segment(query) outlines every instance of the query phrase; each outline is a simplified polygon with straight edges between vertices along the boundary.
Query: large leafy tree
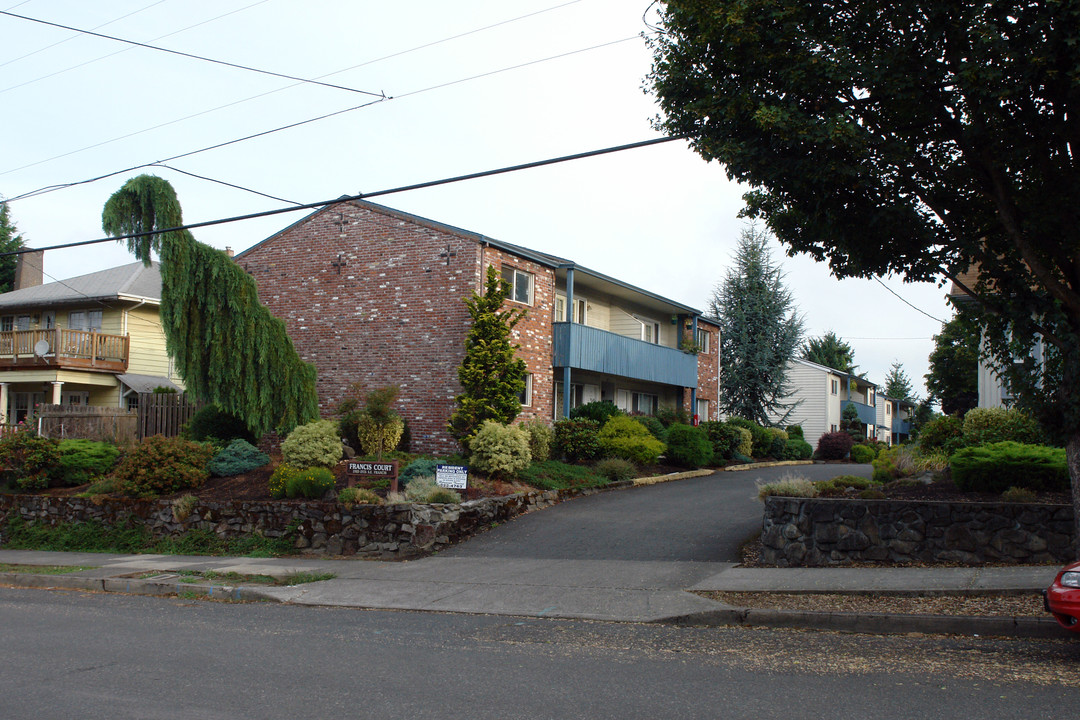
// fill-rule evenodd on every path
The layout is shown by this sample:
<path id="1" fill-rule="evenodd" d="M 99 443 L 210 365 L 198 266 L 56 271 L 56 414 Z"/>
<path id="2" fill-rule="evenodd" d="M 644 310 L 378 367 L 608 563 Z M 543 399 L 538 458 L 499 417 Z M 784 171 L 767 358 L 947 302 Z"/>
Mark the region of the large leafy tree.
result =
<path id="1" fill-rule="evenodd" d="M 14 222 L 10 217 L 9 209 L 6 202 L 0 202 L 0 253 L 7 253 L 16 251 L 25 247 L 25 239 L 19 232 Z M 17 258 L 17 255 L 0 255 L 0 293 L 13 290 Z"/>
<path id="2" fill-rule="evenodd" d="M 256 436 L 274 428 L 284 434 L 295 426 L 318 418 L 314 367 L 299 358 L 281 320 L 259 303 L 255 281 L 221 251 L 196 241 L 187 230 L 158 231 L 182 226 L 182 210 L 171 184 L 151 174 L 134 177 L 108 199 L 103 210 L 102 225 L 106 233 L 116 236 L 144 233 L 152 234 L 126 240 L 130 252 L 149 265 L 152 251 L 159 255 L 162 281 L 161 316 L 167 348 L 188 391 L 201 400 L 215 404 L 229 414 L 242 418 Z"/>
<path id="3" fill-rule="evenodd" d="M 769 234 L 760 228 L 751 225 L 742 231 L 732 265 L 710 300 L 710 313 L 720 320 L 720 409 L 724 414 L 746 418 L 763 425 L 782 424 L 795 405 L 787 400 L 791 393 L 786 381 L 787 364 L 795 356 L 802 334 L 802 321 L 795 310 L 793 297 L 784 284 L 782 268 L 773 262 L 768 246 Z"/>
<path id="4" fill-rule="evenodd" d="M 927 388 L 933 398 L 940 402 L 942 412 L 949 415 L 963 415 L 978 404 L 978 359 L 980 332 L 978 325 L 972 321 L 961 310 L 948 322 L 942 325 L 941 332 L 934 336 L 934 348 L 929 357 L 929 371 L 925 377 Z"/>
<path id="5" fill-rule="evenodd" d="M 473 322 L 465 340 L 465 356 L 458 370 L 458 376 L 463 392 L 455 398 L 457 407 L 450 419 L 449 430 L 454 437 L 466 443 L 487 419 L 508 425 L 521 411 L 520 397 L 525 388 L 527 367 L 523 360 L 516 357 L 517 345 L 512 342 L 512 329 L 525 317 L 525 312 L 517 308 L 503 307 L 509 292 L 509 285 L 500 278 L 495 266 L 489 264 L 483 293 L 475 293 L 464 301 Z"/>
<path id="6" fill-rule="evenodd" d="M 803 359 L 831 368 L 854 374 L 856 367 L 853 362 L 854 354 L 850 345 L 830 330 L 820 337 L 812 337 L 807 339 L 802 346 L 800 352 Z"/>
<path id="7" fill-rule="evenodd" d="M 827 261 L 837 277 L 899 274 L 911 282 L 946 277 L 977 300 L 976 316 L 989 355 L 1021 403 L 1064 434 L 1080 538 L 1080 178 L 1077 145 L 1080 135 L 1080 9 L 1075 2 L 999 0 L 816 0 L 665 0 L 650 81 L 664 114 L 658 125 L 671 134 L 686 136 L 703 158 L 722 161 L 730 177 L 750 185 L 745 214 L 763 219 L 788 248 Z M 978 269 L 977 282 L 964 282 L 961 272 Z"/>

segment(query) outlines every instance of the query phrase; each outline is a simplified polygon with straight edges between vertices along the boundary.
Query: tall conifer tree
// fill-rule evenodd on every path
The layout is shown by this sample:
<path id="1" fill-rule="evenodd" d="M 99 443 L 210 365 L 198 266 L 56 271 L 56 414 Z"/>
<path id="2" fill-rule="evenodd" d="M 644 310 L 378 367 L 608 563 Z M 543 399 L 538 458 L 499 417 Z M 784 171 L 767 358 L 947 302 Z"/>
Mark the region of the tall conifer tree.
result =
<path id="1" fill-rule="evenodd" d="M 25 240 L 10 217 L 8 205 L 4 202 L 0 202 L 0 253 L 18 250 L 25 246 Z M 15 255 L 0 256 L 0 292 L 7 292 L 13 289 L 16 265 L 17 260 Z"/>
<path id="2" fill-rule="evenodd" d="M 196 241 L 187 230 L 175 230 L 127 240 L 128 249 L 149 266 L 152 251 L 159 255 L 162 280 L 161 317 L 167 348 L 190 394 L 244 420 L 255 436 L 276 428 L 281 433 L 318 417 L 314 367 L 299 358 L 282 322 L 259 303 L 255 281 L 222 252 Z M 106 233 L 115 236 L 157 231 L 182 226 L 181 206 L 169 181 L 150 175 L 134 177 L 108 199 L 103 211 L 102 224 Z"/>
<path id="3" fill-rule="evenodd" d="M 464 360 L 458 370 L 458 378 L 464 392 L 456 397 L 457 408 L 450 419 L 449 430 L 454 437 L 465 441 L 474 434 L 486 419 L 508 425 L 520 412 L 521 406 L 519 398 L 525 387 L 526 366 L 523 360 L 514 356 L 519 346 L 511 342 L 511 331 L 525 316 L 524 310 L 503 307 L 509 291 L 507 284 L 500 278 L 494 266 L 488 266 L 483 294 L 475 293 L 464 301 L 473 323 L 466 337 Z"/>

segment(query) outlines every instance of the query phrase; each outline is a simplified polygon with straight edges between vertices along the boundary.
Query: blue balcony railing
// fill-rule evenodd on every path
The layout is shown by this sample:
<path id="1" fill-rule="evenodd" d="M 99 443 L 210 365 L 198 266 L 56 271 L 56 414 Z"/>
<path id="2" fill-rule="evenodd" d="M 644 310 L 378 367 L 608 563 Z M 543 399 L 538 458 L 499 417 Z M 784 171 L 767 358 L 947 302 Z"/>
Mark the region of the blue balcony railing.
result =
<path id="1" fill-rule="evenodd" d="M 634 339 L 576 323 L 553 323 L 554 351 L 554 366 L 585 370 L 611 375 L 690 388 L 697 387 L 697 357 L 675 349 Z"/>
<path id="2" fill-rule="evenodd" d="M 892 432 L 900 434 L 910 434 L 910 421 L 906 420 L 894 419 L 892 425 Z"/>
<path id="3" fill-rule="evenodd" d="M 841 405 L 841 411 L 849 404 L 853 405 L 857 408 L 859 421 L 867 425 L 876 426 L 877 422 L 876 415 L 876 409 L 872 406 L 854 401 L 844 401 Z"/>

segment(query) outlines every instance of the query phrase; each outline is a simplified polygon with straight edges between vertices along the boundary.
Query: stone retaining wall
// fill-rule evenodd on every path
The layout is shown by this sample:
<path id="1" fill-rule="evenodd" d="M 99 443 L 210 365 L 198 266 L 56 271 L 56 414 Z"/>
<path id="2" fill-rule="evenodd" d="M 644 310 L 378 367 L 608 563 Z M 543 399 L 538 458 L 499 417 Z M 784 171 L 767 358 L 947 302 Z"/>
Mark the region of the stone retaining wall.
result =
<path id="1" fill-rule="evenodd" d="M 572 497 L 592 494 L 603 489 L 540 491 L 467 501 L 459 505 L 434 504 L 356 505 L 349 509 L 338 503 L 290 500 L 251 502 L 198 502 L 187 517 L 177 519 L 172 501 L 117 498 L 88 498 L 29 495 L 0 495 L 0 526 L 16 515 L 31 523 L 43 522 L 50 525 L 95 521 L 105 524 L 133 523 L 147 527 L 154 538 L 180 535 L 191 528 L 211 531 L 223 538 L 243 537 L 256 533 L 275 539 L 290 533 L 296 546 L 301 552 L 386 557 L 405 557 L 436 550 L 464 539 L 483 529 L 529 511 L 543 508 Z M 602 489 L 627 486 L 632 483 L 614 483 Z"/>
<path id="2" fill-rule="evenodd" d="M 961 503 L 766 497 L 762 533 L 762 562 L 777 566 L 823 566 L 865 561 L 948 563 L 975 565 L 987 563 L 1063 563 L 1075 559 L 1073 509 L 1070 505 L 1007 503 Z"/>

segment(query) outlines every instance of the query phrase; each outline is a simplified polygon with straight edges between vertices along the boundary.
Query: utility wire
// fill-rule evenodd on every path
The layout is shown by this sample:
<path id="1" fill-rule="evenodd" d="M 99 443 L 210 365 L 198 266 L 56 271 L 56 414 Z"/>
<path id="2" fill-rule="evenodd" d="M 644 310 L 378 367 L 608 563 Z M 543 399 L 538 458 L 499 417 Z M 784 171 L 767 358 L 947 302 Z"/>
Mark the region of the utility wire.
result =
<path id="1" fill-rule="evenodd" d="M 294 205 L 300 205 L 301 203 L 267 194 L 253 189 L 205 176 L 186 171 L 161 163 L 153 163 L 147 167 L 160 167 L 195 178 L 219 184 L 251 193 L 282 202 L 290 203 Z"/>
<path id="2" fill-rule="evenodd" d="M 284 208 L 279 208 L 266 211 L 138 233 L 75 242 L 38 248 L 27 248 L 0 253 L 0 257 L 49 250 L 54 250 L 157 235 L 184 230 L 188 230 L 271 216 L 308 209 L 314 209 L 335 204 L 421 189 L 492 176 L 645 147 L 685 139 L 681 136 L 658 138 L 527 163 L 431 181 L 368 193 L 361 193 Z"/>
<path id="3" fill-rule="evenodd" d="M 889 292 L 910 307 L 918 312 L 935 321 L 942 324 L 946 324 L 943 321 L 936 317 L 919 308 L 901 296 L 883 283 L 881 279 L 875 276 L 874 280 Z"/>
<path id="4" fill-rule="evenodd" d="M 79 32 L 68 37 L 25 54 L 0 63 L 0 68 L 65 43 L 79 36 Z M 92 30 L 96 30 L 137 14 L 169 0 L 157 0 L 157 2 L 152 3 L 139 9 L 113 19 L 92 28 Z M 8 8 L 9 11 L 15 8 Z"/>
<path id="5" fill-rule="evenodd" d="M 128 47 L 54 72 L 15 85 L 0 89 L 0 94 L 49 78 L 59 75 L 74 69 L 80 68 L 127 51 L 132 48 Z M 247 10 L 270 0 L 259 0 L 251 4 L 222 14 L 152 39 L 152 42 L 179 34 L 226 17 Z"/>
<path id="6" fill-rule="evenodd" d="M 377 93 L 345 86 L 325 83 L 314 80 L 266 70 L 231 62 L 216 59 L 108 35 L 27 16 L 19 15 L 5 11 L 0 11 L 0 15 L 11 17 L 117 42 L 123 43 L 133 46 L 157 51 L 228 67 L 270 76 L 341 90 L 377 97 L 385 97 L 384 93 Z"/>
<path id="7" fill-rule="evenodd" d="M 361 109 L 377 102 L 411 96 L 521 68 L 637 39 L 638 36 L 634 36 L 552 56 L 453 81 L 443 83 L 391 97 L 386 96 L 367 104 L 348 108 L 277 128 L 159 160 L 151 163 L 146 163 L 83 180 L 43 187 L 9 198 L 7 203 L 53 192 L 70 187 L 86 184 L 131 171 L 222 147 L 239 142 Z M 0 176 L 4 175 L 75 154 L 180 121 L 176 120 L 171 122 L 85 147 L 18 167 L 0 172 Z M 221 107 L 226 107 L 247 101 L 241 100 Z M 188 117 L 209 113 L 212 109 Z M 262 94 L 269 94 L 277 90 Z"/>

